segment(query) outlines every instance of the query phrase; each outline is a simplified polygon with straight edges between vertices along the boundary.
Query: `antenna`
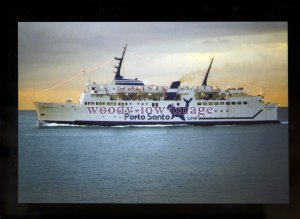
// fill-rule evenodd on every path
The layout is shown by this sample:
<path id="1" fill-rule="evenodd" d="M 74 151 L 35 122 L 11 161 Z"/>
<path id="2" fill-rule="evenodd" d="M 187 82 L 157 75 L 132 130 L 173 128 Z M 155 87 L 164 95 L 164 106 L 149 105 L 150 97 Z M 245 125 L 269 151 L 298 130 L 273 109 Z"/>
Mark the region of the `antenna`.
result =
<path id="1" fill-rule="evenodd" d="M 211 60 L 210 64 L 204 79 L 202 83 L 202 86 L 207 86 L 207 81 L 210 70 L 214 59 L 214 57 L 213 57 L 209 60 Z"/>
<path id="2" fill-rule="evenodd" d="M 85 74 L 87 72 L 85 67 L 84 69 L 83 67 L 82 74 Z M 90 75 L 89 73 L 89 78 L 88 82 L 90 83 L 91 79 L 90 80 Z"/>
<path id="3" fill-rule="evenodd" d="M 267 92 L 267 86 L 265 84 L 262 91 L 262 95 L 265 99 L 265 96 Z"/>
<path id="4" fill-rule="evenodd" d="M 126 38 L 125 36 L 126 42 L 126 46 L 128 42 L 128 30 L 126 33 Z"/>

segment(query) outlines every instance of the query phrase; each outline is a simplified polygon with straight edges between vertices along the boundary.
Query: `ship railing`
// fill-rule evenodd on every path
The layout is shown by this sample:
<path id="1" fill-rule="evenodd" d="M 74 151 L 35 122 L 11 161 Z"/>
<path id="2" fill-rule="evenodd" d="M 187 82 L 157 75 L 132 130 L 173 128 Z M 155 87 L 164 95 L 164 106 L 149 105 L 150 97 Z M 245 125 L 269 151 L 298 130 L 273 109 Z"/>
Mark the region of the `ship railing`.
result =
<path id="1" fill-rule="evenodd" d="M 114 87 L 111 89 L 120 90 L 133 90 L 137 91 L 142 90 L 161 90 L 168 89 L 168 87 L 160 86 L 156 86 L 150 85 L 152 86 L 125 86 L 127 87 L 123 86 Z"/>
<path id="2" fill-rule="evenodd" d="M 132 89 L 118 89 L 120 90 L 115 89 L 113 90 L 107 90 L 108 93 L 162 93 L 167 91 L 168 90 L 159 89 L 155 90 L 151 89 L 138 89 L 140 90 Z"/>

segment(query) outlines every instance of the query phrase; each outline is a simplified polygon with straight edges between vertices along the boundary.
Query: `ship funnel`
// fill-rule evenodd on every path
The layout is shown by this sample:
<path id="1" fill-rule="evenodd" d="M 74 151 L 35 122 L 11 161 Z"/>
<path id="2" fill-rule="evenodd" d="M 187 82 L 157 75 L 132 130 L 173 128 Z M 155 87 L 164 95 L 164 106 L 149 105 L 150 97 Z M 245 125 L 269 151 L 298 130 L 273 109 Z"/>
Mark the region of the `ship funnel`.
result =
<path id="1" fill-rule="evenodd" d="M 175 100 L 177 95 L 178 89 L 179 85 L 180 87 L 181 82 L 179 81 L 175 81 L 174 83 L 173 81 L 166 95 L 165 100 Z"/>

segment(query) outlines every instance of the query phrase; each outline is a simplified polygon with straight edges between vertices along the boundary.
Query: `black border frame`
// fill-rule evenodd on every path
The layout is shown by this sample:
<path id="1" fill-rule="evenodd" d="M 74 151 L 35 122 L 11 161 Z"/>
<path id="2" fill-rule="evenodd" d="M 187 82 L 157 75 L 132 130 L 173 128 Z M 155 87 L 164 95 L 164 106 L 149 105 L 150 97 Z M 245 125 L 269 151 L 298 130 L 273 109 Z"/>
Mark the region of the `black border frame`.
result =
<path id="1" fill-rule="evenodd" d="M 200 4 L 195 2 L 175 1 L 163 1 L 156 4 L 150 1 L 142 1 L 138 3 L 116 0 L 110 4 L 99 2 L 98 4 L 74 2 L 66 2 L 58 4 L 47 2 L 31 3 L 25 2 L 11 3 L 6 9 L 5 24 L 7 28 L 4 34 L 6 38 L 5 47 L 6 67 L 1 82 L 0 90 L 1 100 L 5 104 L 1 106 L 0 135 L 0 174 L 5 177 L 0 180 L 0 216 L 15 217 L 73 216 L 110 217 L 136 216 L 165 217 L 200 217 L 217 218 L 221 217 L 240 218 L 277 218 L 286 217 L 290 218 L 298 214 L 299 194 L 300 170 L 299 172 L 300 158 L 299 139 L 295 132 L 299 127 L 299 104 L 296 77 L 296 73 L 300 71 L 298 62 L 299 54 L 299 41 L 296 34 L 297 24 L 296 17 L 297 11 L 292 10 L 292 6 L 285 3 L 266 2 L 265 4 L 252 2 L 241 5 L 237 3 L 231 3 L 227 1 L 222 4 L 215 1 L 206 1 Z M 158 204 L 34 204 L 18 204 L 18 197 L 18 119 L 17 107 L 18 103 L 18 74 L 17 25 L 18 21 L 288 21 L 288 47 L 289 73 L 288 77 L 289 85 L 289 127 L 290 199 L 290 204 L 278 204 L 274 205 L 262 204 Z"/>

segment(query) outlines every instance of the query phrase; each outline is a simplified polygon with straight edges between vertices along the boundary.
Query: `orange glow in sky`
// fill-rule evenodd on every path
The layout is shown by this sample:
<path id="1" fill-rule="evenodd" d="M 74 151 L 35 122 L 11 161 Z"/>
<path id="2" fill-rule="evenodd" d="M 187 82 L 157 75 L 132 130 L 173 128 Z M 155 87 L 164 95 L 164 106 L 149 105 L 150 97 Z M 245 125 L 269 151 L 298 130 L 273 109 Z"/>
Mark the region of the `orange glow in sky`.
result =
<path id="1" fill-rule="evenodd" d="M 90 80 L 99 83 L 110 83 L 114 76 L 114 65 L 113 58 L 121 56 L 123 46 L 128 42 L 128 48 L 122 68 L 122 74 L 127 78 L 138 78 L 147 84 L 168 85 L 173 81 L 178 80 L 184 75 L 190 77 L 183 85 L 195 86 L 200 85 L 208 67 L 211 56 L 215 57 L 208 80 L 209 84 L 224 89 L 231 87 L 242 87 L 251 94 L 263 94 L 266 102 L 274 102 L 282 106 L 288 106 L 288 61 L 287 22 L 181 22 L 129 23 L 125 22 L 93 23 L 61 23 L 20 22 L 18 26 L 19 105 L 18 110 L 29 110 L 34 109 L 33 101 L 54 102 L 65 102 L 66 98 L 71 98 L 78 103 L 84 84 Z M 126 40 L 121 36 L 127 35 Z"/>

